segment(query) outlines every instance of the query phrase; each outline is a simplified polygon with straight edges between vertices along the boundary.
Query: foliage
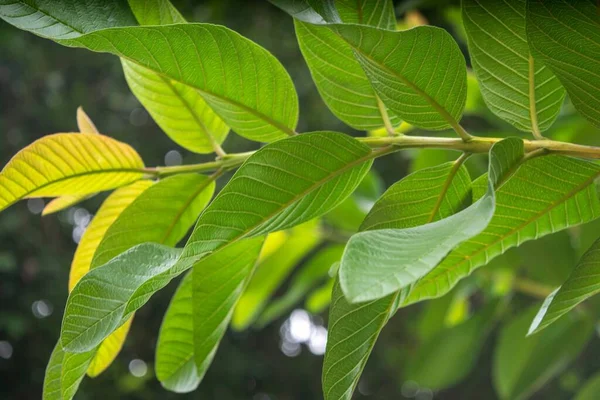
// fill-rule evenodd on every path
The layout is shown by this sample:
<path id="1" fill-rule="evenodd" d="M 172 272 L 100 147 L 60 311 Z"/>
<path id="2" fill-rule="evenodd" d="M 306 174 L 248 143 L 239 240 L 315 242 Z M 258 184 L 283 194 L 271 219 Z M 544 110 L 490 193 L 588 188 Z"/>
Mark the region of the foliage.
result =
<path id="1" fill-rule="evenodd" d="M 150 298 L 186 271 L 164 317 L 156 350 L 156 376 L 165 389 L 180 393 L 194 391 L 202 381 L 230 324 L 235 330 L 266 326 L 308 295 L 307 307 L 318 312 L 331 302 L 322 379 L 325 400 L 351 399 L 382 329 L 401 308 L 430 298 L 435 308 L 423 312 L 418 351 L 407 356 L 404 377 L 436 391 L 452 387 L 471 374 L 487 335 L 506 310 L 508 301 L 499 298 L 515 290 L 546 299 L 536 317 L 535 306 L 504 323 L 494 354 L 493 382 L 500 399 L 527 398 L 576 358 L 592 336 L 593 316 L 585 307 L 566 313 L 598 292 L 598 241 L 593 244 L 562 286 L 551 293 L 546 282 L 532 282 L 509 267 L 510 248 L 559 232 L 569 236 L 577 226 L 600 218 L 598 187 L 600 148 L 544 138 L 542 133 L 560 136 L 561 111 L 570 110 L 565 122 L 577 117 L 569 106 L 563 107 L 565 94 L 585 120 L 598 127 L 600 24 L 592 1 L 538 0 L 493 2 L 463 0 L 461 14 L 476 80 L 470 80 L 462 49 L 447 30 L 406 19 L 407 30 L 397 30 L 394 6 L 390 0 L 373 2 L 273 0 L 273 4 L 292 17 L 298 43 L 320 95 L 331 112 L 350 127 L 371 132 L 363 138 L 329 130 L 298 134 L 299 103 L 293 81 L 281 62 L 266 49 L 223 25 L 188 23 L 168 0 L 90 0 L 85 2 L 0 0 L 0 17 L 12 25 L 63 45 L 119 56 L 128 87 L 170 139 L 192 153 L 215 153 L 216 160 L 197 164 L 147 167 L 133 147 L 102 134 L 81 108 L 77 112 L 78 132 L 46 135 L 18 152 L 0 172 L 0 211 L 23 199 L 54 197 L 43 215 L 59 212 L 105 191 L 114 190 L 103 202 L 80 241 L 71 266 L 69 290 L 60 336 L 46 370 L 43 399 L 71 399 L 85 375 L 98 376 L 112 363 L 124 344 L 134 315 Z M 459 152 L 455 159 L 424 152 L 413 162 L 414 171 L 380 194 L 373 162 L 396 152 L 429 148 Z M 468 133 L 462 115 L 481 109 L 471 97 L 474 82 L 491 113 L 480 112 L 507 130 L 498 135 Z M 254 152 L 226 153 L 221 146 L 231 131 L 250 141 L 267 143 Z M 272 300 L 298 265 L 302 266 L 284 295 Z M 213 199 L 216 183 L 233 170 L 234 174 Z M 435 136 L 417 136 L 421 131 L 445 131 Z M 595 384 L 593 380 L 580 396 L 584 398 Z M 488 173 L 475 174 L 476 163 Z M 479 282 L 469 276 L 478 269 Z"/>

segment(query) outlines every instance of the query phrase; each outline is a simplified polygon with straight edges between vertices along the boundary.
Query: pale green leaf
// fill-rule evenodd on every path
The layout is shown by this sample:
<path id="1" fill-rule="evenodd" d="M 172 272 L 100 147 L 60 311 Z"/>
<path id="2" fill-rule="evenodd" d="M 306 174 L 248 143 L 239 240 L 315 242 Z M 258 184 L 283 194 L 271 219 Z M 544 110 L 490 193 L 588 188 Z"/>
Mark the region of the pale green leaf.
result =
<path id="1" fill-rule="evenodd" d="M 331 297 L 335 282 L 335 279 L 330 279 L 324 284 L 311 292 L 307 297 L 305 304 L 306 309 L 310 312 L 314 314 L 318 314 L 327 308 L 331 301 Z"/>
<path id="2" fill-rule="evenodd" d="M 600 217 L 600 202 L 593 182 L 600 174 L 600 166 L 583 160 L 554 155 L 549 155 L 528 160 L 496 193 L 496 212 L 487 229 L 475 237 L 466 241 L 454 250 L 431 272 L 422 278 L 413 288 L 410 295 L 404 305 L 440 296 L 448 292 L 459 281 L 507 250 L 523 243 Z M 480 194 L 485 188 L 485 180 L 474 186 Z"/>
<path id="3" fill-rule="evenodd" d="M 107 230 L 94 252 L 93 258 L 91 262 L 93 268 L 104 264 L 119 254 L 141 243 L 150 242 L 174 246 L 183 238 L 210 200 L 214 192 L 215 184 L 213 179 L 199 174 L 182 174 L 166 178 L 158 182 L 146 190 L 127 207 Z"/>
<path id="4" fill-rule="evenodd" d="M 95 125 L 89 116 L 85 112 L 81 106 L 77 108 L 76 116 L 77 124 L 80 133 L 99 134 L 99 132 Z"/>
<path id="5" fill-rule="evenodd" d="M 323 278 L 327 277 L 331 267 L 341 259 L 344 247 L 343 245 L 331 245 L 320 250 L 305 263 L 302 268 L 292 279 L 289 288 L 284 295 L 272 301 L 262 314 L 257 322 L 258 327 L 262 327 L 267 325 L 274 320 L 282 316 L 300 302 L 309 290 L 319 283 Z"/>
<path id="6" fill-rule="evenodd" d="M 129 61 L 123 60 L 123 67 L 126 79 L 131 90 L 157 123 L 170 138 L 183 147 L 192 151 L 200 153 L 209 153 L 220 149 L 219 145 L 223 142 L 227 135 L 229 128 L 212 110 L 203 99 L 198 91 L 194 89 L 155 73 L 150 70 Z M 186 23 L 184 19 L 168 0 L 130 0 L 131 9 L 140 25 L 163 25 L 179 23 Z"/>
<path id="7" fill-rule="evenodd" d="M 74 354 L 63 351 L 59 342 L 54 348 L 47 366 L 46 371 L 43 388 L 42 400 L 69 400 L 73 398 L 86 372 L 96 350 L 93 350 L 83 353 Z"/>
<path id="8" fill-rule="evenodd" d="M 279 61 L 263 48 L 226 27 L 209 24 L 178 24 L 161 26 L 113 28 L 97 31 L 69 40 L 58 40 L 61 44 L 85 48 L 94 51 L 111 53 L 171 80 L 188 86 L 198 91 L 209 106 L 233 129 L 239 134 L 253 140 L 268 142 L 293 135 L 298 116 L 298 99 L 291 79 Z"/>
<path id="9" fill-rule="evenodd" d="M 576 109 L 586 118 L 596 126 L 600 126 L 600 52 L 600 16 L 598 12 L 598 6 L 594 0 L 581 0 L 576 2 L 569 0 L 529 0 L 527 10 L 527 34 L 529 45 L 535 59 L 539 59 L 550 69 L 554 72 L 565 88 Z"/>
<path id="10" fill-rule="evenodd" d="M 495 144 L 490 151 L 490 169 L 488 190 L 482 198 L 466 209 L 435 222 L 406 229 L 373 229 L 356 234 L 348 242 L 340 265 L 339 278 L 342 289 L 350 302 L 359 302 L 377 299 L 407 287 L 417 281 L 435 267 L 453 249 L 461 243 L 481 233 L 488 225 L 494 214 L 495 206 L 495 187 L 511 174 L 524 157 L 524 147 L 521 139 L 509 138 Z M 429 221 L 433 220 L 431 209 L 423 202 L 412 202 L 413 218 L 429 213 Z M 441 192 L 448 191 L 450 182 L 442 183 L 444 179 L 438 176 L 436 183 L 440 183 Z M 394 207 L 402 206 L 400 202 L 394 201 L 391 208 L 384 208 L 386 213 L 394 215 Z M 391 219 L 384 219 L 385 224 L 395 223 L 395 217 Z M 439 213 L 439 205 L 434 202 L 433 210 Z M 455 167 L 450 173 L 452 179 L 457 172 Z M 420 182 L 413 179 L 411 183 Z M 424 190 L 432 190 L 426 186 Z"/>
<path id="11" fill-rule="evenodd" d="M 139 245 L 121 254 L 102 266 L 93 269 L 80 280 L 71 293 L 67 302 L 63 319 L 60 343 L 66 352 L 82 353 L 94 349 L 110 334 L 129 319 L 132 313 L 143 305 L 153 293 L 163 287 L 173 278 L 192 265 L 174 267 L 182 250 L 150 243 Z"/>
<path id="12" fill-rule="evenodd" d="M 86 195 L 122 186 L 142 178 L 144 173 L 144 165 L 139 155 L 128 145 L 98 134 L 59 133 L 45 136 L 18 152 L 8 163 L 0 173 L 0 211 L 8 207 L 20 199 L 36 197 L 52 197 L 66 195 Z"/>
<path id="13" fill-rule="evenodd" d="M 128 5 L 127 0 L 116 0 L 108 2 L 104 0 L 64 0 L 59 8 L 56 4 L 56 0 L 0 0 L 0 18 L 20 29 L 26 30 L 43 37 L 54 39 L 65 39 L 77 37 L 84 33 L 111 27 L 136 25 L 136 21 Z"/>
<path id="14" fill-rule="evenodd" d="M 183 260 L 191 259 L 195 261 L 227 244 L 245 237 L 257 236 L 295 226 L 328 212 L 352 193 L 371 167 L 371 159 L 377 155 L 366 146 L 346 135 L 332 132 L 314 132 L 286 139 L 265 146 L 250 157 L 241 167 L 201 216 L 184 250 Z"/>
<path id="15" fill-rule="evenodd" d="M 236 304 L 254 271 L 255 265 L 263 243 L 263 238 L 259 237 L 238 242 L 202 260 L 194 265 L 193 276 L 193 343 L 194 355 L 198 377 L 202 379 L 212 360 L 231 318 Z"/>
<path id="16" fill-rule="evenodd" d="M 289 230 L 285 241 L 279 249 L 260 262 L 246 289 L 238 301 L 232 317 L 232 327 L 237 330 L 243 330 L 252 324 L 263 310 L 271 296 L 302 259 L 321 242 L 321 233 L 318 220 L 312 220 Z"/>
<path id="17" fill-rule="evenodd" d="M 550 127 L 558 115 L 565 96 L 565 90 L 552 71 L 531 57 L 526 34 L 526 0 L 508 1 L 462 0 L 463 19 L 468 39 L 473 68 L 480 83 L 481 92 L 486 103 L 492 112 L 521 130 L 538 134 Z"/>
<path id="18" fill-rule="evenodd" d="M 367 303 L 355 304 L 349 303 L 344 296 L 338 283 L 334 286 L 329 318 L 329 335 L 324 364 L 323 383 L 325 400 L 350 399 L 366 362 L 381 330 L 393 313 L 402 294 L 389 295 L 385 298 Z M 386 221 L 392 221 L 385 227 L 398 229 L 409 228 L 425 224 L 460 211 L 471 196 L 470 179 L 464 167 L 456 168 L 453 162 L 413 173 L 389 188 L 374 206 L 361 229 L 366 230 Z M 426 212 L 417 213 L 418 218 L 413 218 L 415 211 L 409 204 L 420 204 Z M 319 294 L 327 300 L 327 285 Z M 385 212 L 392 209 L 394 214 Z M 450 190 L 442 190 L 447 185 Z M 401 205 L 394 209 L 396 203 Z"/>
<path id="19" fill-rule="evenodd" d="M 579 304 L 600 292 L 600 240 L 598 240 L 591 247 L 582 258 L 564 284 L 547 297 L 534 319 L 529 330 L 529 334 L 538 332 L 552 324 Z"/>
<path id="20" fill-rule="evenodd" d="M 372 130 L 386 125 L 385 117 L 389 116 L 393 127 L 401 122 L 380 102 L 352 49 L 346 42 L 327 26 L 313 24 L 302 21 L 303 15 L 295 21 L 296 34 L 300 48 L 311 72 L 314 81 L 321 96 L 327 105 L 336 116 L 349 125 L 360 130 Z M 393 6 L 390 0 L 366 2 L 342 1 L 335 2 L 342 21 L 346 23 L 364 24 L 394 30 L 395 22 Z M 281 6 L 289 12 L 289 7 Z"/>
<path id="21" fill-rule="evenodd" d="M 582 314 L 570 314 L 538 334 L 530 337 L 525 337 L 529 324 L 536 311 L 536 306 L 520 314 L 506 324 L 501 331 L 495 351 L 493 367 L 493 383 L 501 400 L 524 400 L 549 380 L 561 372 L 582 350 L 593 334 L 593 323 L 590 318 Z"/>

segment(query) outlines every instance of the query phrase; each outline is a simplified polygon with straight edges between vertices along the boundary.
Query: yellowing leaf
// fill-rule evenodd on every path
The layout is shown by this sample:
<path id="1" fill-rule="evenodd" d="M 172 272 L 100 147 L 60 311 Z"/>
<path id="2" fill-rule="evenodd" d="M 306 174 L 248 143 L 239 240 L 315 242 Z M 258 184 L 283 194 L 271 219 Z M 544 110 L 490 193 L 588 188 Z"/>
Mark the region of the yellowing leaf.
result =
<path id="1" fill-rule="evenodd" d="M 284 244 L 288 237 L 287 231 L 278 231 L 272 233 L 267 236 L 259 256 L 259 261 L 263 261 L 275 252 Z"/>
<path id="2" fill-rule="evenodd" d="M 58 212 L 68 208 L 85 200 L 94 195 L 92 194 L 90 195 L 68 195 L 59 197 L 54 199 L 48 203 L 45 207 L 42 212 L 42 216 L 44 216 Z"/>
<path id="3" fill-rule="evenodd" d="M 142 180 L 117 190 L 110 195 L 105 201 L 100 208 L 83 235 L 75 253 L 71 266 L 69 281 L 69 290 L 70 292 L 84 274 L 88 272 L 95 252 L 108 229 L 128 205 L 134 200 L 145 190 L 152 185 L 152 181 Z"/>
<path id="4" fill-rule="evenodd" d="M 21 199 L 35 197 L 50 197 L 66 195 L 85 195 L 122 186 L 142 178 L 144 165 L 139 155 L 128 145 L 102 135 L 91 134 L 59 133 L 46 136 L 26 147 L 14 156 L 0 173 L 0 212 Z"/>
<path id="5" fill-rule="evenodd" d="M 133 316 L 119 328 L 104 340 L 98 349 L 88 368 L 87 373 L 89 377 L 95 377 L 102 373 L 114 360 L 120 351 L 130 328 L 133 318 Z"/>
<path id="6" fill-rule="evenodd" d="M 95 125 L 89 116 L 85 112 L 82 107 L 78 107 L 77 112 L 77 122 L 78 128 L 81 133 L 95 134 L 99 134 L 99 132 Z"/>

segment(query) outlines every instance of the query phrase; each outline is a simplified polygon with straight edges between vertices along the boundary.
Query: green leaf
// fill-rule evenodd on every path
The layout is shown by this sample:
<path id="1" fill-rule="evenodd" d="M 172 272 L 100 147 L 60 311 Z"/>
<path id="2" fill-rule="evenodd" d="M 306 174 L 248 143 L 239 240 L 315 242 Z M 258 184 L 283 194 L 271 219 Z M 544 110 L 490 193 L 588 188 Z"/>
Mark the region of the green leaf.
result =
<path id="1" fill-rule="evenodd" d="M 302 14 L 300 20 L 295 20 L 295 29 L 299 45 L 318 90 L 325 103 L 337 117 L 355 129 L 364 130 L 372 130 L 386 125 L 385 117 L 389 114 L 393 127 L 401 122 L 393 113 L 389 112 L 377 97 L 362 67 L 356 58 L 351 47 L 331 29 L 326 26 L 302 22 Z M 395 29 L 395 20 L 392 2 L 388 0 L 373 2 L 358 2 L 336 1 L 336 5 L 343 22 L 369 25 L 387 29 Z M 281 6 L 289 11 L 289 7 Z"/>
<path id="2" fill-rule="evenodd" d="M 408 287 L 429 272 L 453 249 L 461 243 L 481 233 L 488 225 L 494 214 L 495 208 L 495 188 L 515 170 L 524 157 L 524 146 L 522 140 L 515 138 L 509 138 L 495 144 L 490 151 L 490 168 L 488 190 L 484 196 L 475 203 L 464 210 L 435 222 L 404 229 L 389 228 L 364 231 L 353 236 L 348 242 L 340 265 L 339 278 L 342 289 L 350 302 L 360 302 L 374 300 Z M 429 221 L 433 220 L 431 206 L 425 202 L 411 202 L 413 217 L 428 215 Z M 443 174 L 434 177 L 428 184 L 438 184 L 442 192 L 448 191 L 451 181 L 445 180 Z M 403 205 L 396 200 L 392 204 L 392 208 L 383 208 L 385 214 L 394 216 L 393 209 Z M 450 176 L 452 180 L 458 171 L 451 168 Z M 440 212 L 439 205 L 434 203 L 433 208 L 434 212 Z M 384 219 L 384 223 L 389 224 L 395 221 L 393 217 L 389 219 Z M 439 194 L 434 194 L 431 199 L 441 198 Z M 424 190 L 433 190 L 426 186 Z M 378 207 L 374 212 L 383 209 Z M 455 164 L 458 169 L 461 164 Z"/>
<path id="3" fill-rule="evenodd" d="M 356 140 L 346 135 L 332 132 L 314 132 L 286 139 L 267 145 L 252 155 L 238 170 L 232 178 L 201 216 L 184 250 L 182 260 L 191 259 L 195 261 L 227 244 L 245 237 L 257 236 L 295 226 L 328 212 L 351 194 L 369 170 L 373 158 L 378 154 Z"/>
<path id="4" fill-rule="evenodd" d="M 445 389 L 465 379 L 475 366 L 482 347 L 495 321 L 499 305 L 499 301 L 493 301 L 466 321 L 458 325 L 440 330 L 431 338 L 420 346 L 411 356 L 406 367 L 407 374 L 403 375 L 403 379 L 417 382 L 420 386 L 435 390 Z"/>
<path id="5" fill-rule="evenodd" d="M 326 400 L 350 399 L 364 367 L 380 332 L 397 307 L 397 303 L 404 298 L 401 292 L 369 303 L 355 304 L 349 303 L 344 296 L 337 279 L 332 294 L 332 303 L 329 316 L 329 334 L 324 363 L 323 386 Z M 362 230 L 374 228 L 381 222 L 392 220 L 386 227 L 400 229 L 422 225 L 459 211 L 471 196 L 470 179 L 464 167 L 456 168 L 453 163 L 443 165 L 420 171 L 410 175 L 391 187 L 374 206 L 363 225 Z M 428 204 L 429 212 L 423 214 L 418 218 L 413 218 L 414 211 L 409 205 L 414 203 Z M 399 203 L 393 214 L 385 211 Z M 451 190 L 440 190 L 447 184 Z M 431 199 L 432 194 L 439 199 Z M 328 293 L 324 289 L 320 294 Z"/>
<path id="6" fill-rule="evenodd" d="M 547 297 L 531 324 L 528 334 L 532 334 L 540 331 L 556 321 L 579 304 L 591 297 L 600 292 L 600 280 L 598 277 L 600 274 L 600 240 L 598 240 L 592 246 L 584 255 L 564 284 Z"/>
<path id="7" fill-rule="evenodd" d="M 161 26 L 112 28 L 89 33 L 74 39 L 57 41 L 67 46 L 82 47 L 94 51 L 114 54 L 173 81 L 186 85 L 198 91 L 206 102 L 224 122 L 241 135 L 252 140 L 270 142 L 293 134 L 298 118 L 298 99 L 291 79 L 279 61 L 263 48 L 226 27 L 209 24 L 179 24 Z"/>
<path id="8" fill-rule="evenodd" d="M 557 155 L 549 155 L 528 160 L 496 193 L 496 212 L 487 229 L 480 234 L 458 246 L 435 269 L 425 276 L 413 287 L 410 295 L 403 306 L 445 294 L 459 281 L 504 252 L 525 242 L 593 220 L 600 216 L 600 202 L 593 182 L 600 174 L 600 166 L 586 161 Z M 474 183 L 474 192 L 482 193 L 485 189 L 485 180 Z"/>
<path id="9" fill-rule="evenodd" d="M 143 305 L 153 293 L 163 287 L 173 278 L 192 265 L 175 265 L 182 250 L 150 243 L 139 245 L 121 254 L 102 266 L 93 269 L 82 278 L 75 287 L 68 298 L 62 323 L 60 344 L 66 352 L 81 353 L 94 349 L 110 334 L 129 319 L 132 313 Z"/>
<path id="10" fill-rule="evenodd" d="M 47 366 L 46 371 L 43 388 L 43 400 L 70 400 L 75 394 L 86 372 L 95 352 L 95 349 L 89 352 L 74 354 L 63 351 L 59 342 L 54 348 Z"/>
<path id="11" fill-rule="evenodd" d="M 320 281 L 327 277 L 332 266 L 340 260 L 344 249 L 344 245 L 331 245 L 320 250 L 308 260 L 299 272 L 293 277 L 288 290 L 284 295 L 272 301 L 262 314 L 257 322 L 258 327 L 264 327 L 274 320 L 282 316 L 291 309 Z"/>
<path id="12" fill-rule="evenodd" d="M 462 5 L 462 13 L 469 44 L 469 49 L 473 67 L 479 81 L 482 95 L 490 110 L 522 131 L 531 132 L 537 135 L 549 128 L 558 115 L 565 96 L 565 90 L 551 70 L 531 57 L 526 34 L 526 0 L 507 1 L 463 0 Z"/>
<path id="13" fill-rule="evenodd" d="M 204 100 L 197 90 L 162 76 L 132 62 L 123 60 L 123 67 L 126 79 L 131 90 L 157 123 L 171 139 L 186 149 L 200 153 L 210 153 L 214 151 L 220 151 L 220 145 L 226 138 L 229 128 L 213 111 Z M 164 25 L 187 22 L 168 0 L 134 0 L 130 2 L 131 8 L 140 25 Z"/>
<path id="14" fill-rule="evenodd" d="M 0 17 L 10 24 L 43 37 L 54 39 L 66 39 L 78 37 L 82 34 L 105 28 L 136 25 L 136 21 L 129 8 L 127 0 L 115 0 L 108 2 L 104 0 L 87 0 L 83 1 L 73 0 L 65 1 L 58 7 L 55 0 L 0 0 Z"/>
<path id="15" fill-rule="evenodd" d="M 178 393 L 185 393 L 195 390 L 200 382 L 194 360 L 193 335 L 192 285 L 193 281 L 191 270 L 183 278 L 175 293 L 163 318 L 156 347 L 156 360 L 155 369 L 157 377 L 165 389 Z"/>
<path id="16" fill-rule="evenodd" d="M 305 306 L 308 311 L 313 314 L 319 314 L 328 307 L 331 301 L 332 292 L 335 284 L 335 279 L 331 278 L 326 283 L 312 291 L 307 297 L 305 302 Z"/>
<path id="17" fill-rule="evenodd" d="M 166 178 L 161 180 L 146 190 L 129 205 L 110 226 L 95 250 L 91 264 L 93 268 L 104 264 L 119 254 L 139 244 L 147 242 L 162 244 L 168 246 L 175 246 L 186 234 L 211 199 L 215 188 L 214 179 L 198 174 L 182 174 Z"/>
<path id="18" fill-rule="evenodd" d="M 593 334 L 593 323 L 590 318 L 582 314 L 571 314 L 567 317 L 562 319 L 539 334 L 525 338 L 527 329 L 536 311 L 536 306 L 518 315 L 504 326 L 501 332 L 494 355 L 493 374 L 494 386 L 501 399 L 520 400 L 528 398 L 532 393 L 562 371 L 582 350 Z"/>
<path id="19" fill-rule="evenodd" d="M 595 400 L 597 396 L 600 391 L 600 372 L 587 381 L 584 386 L 577 394 L 574 400 Z"/>
<path id="20" fill-rule="evenodd" d="M 264 239 L 259 237 L 242 241 L 234 244 L 221 251 L 217 252 L 196 264 L 193 271 L 193 341 L 194 355 L 198 377 L 202 379 L 212 360 L 232 316 L 235 306 L 248 283 L 253 273 Z"/>
<path id="21" fill-rule="evenodd" d="M 263 310 L 269 299 L 275 291 L 289 275 L 301 260 L 321 242 L 321 234 L 318 220 L 314 220 L 290 229 L 283 245 L 276 251 L 260 262 L 245 291 L 241 296 L 233 314 L 232 327 L 237 330 L 243 330 L 252 324 Z"/>
<path id="22" fill-rule="evenodd" d="M 142 178 L 144 171 L 144 164 L 137 152 L 129 146 L 106 136 L 96 134 L 59 133 L 45 136 L 18 152 L 8 163 L 0 173 L 0 212 L 21 199 L 36 197 L 50 197 L 66 195 L 86 195 L 126 185 Z"/>
<path id="23" fill-rule="evenodd" d="M 429 130 L 440 130 L 450 128 L 463 132 L 458 124 L 465 106 L 467 87 L 465 60 L 458 46 L 450 34 L 442 29 L 429 26 L 423 26 L 400 32 L 388 31 L 365 26 L 336 24 L 329 26 L 353 49 L 376 93 L 391 111 L 410 124 Z"/>
<path id="24" fill-rule="evenodd" d="M 576 2 L 565 0 L 529 0 L 527 10 L 527 36 L 530 48 L 535 59 L 541 60 L 559 79 L 566 90 L 577 111 L 595 125 L 600 126 L 600 64 L 600 18 L 598 14 L 598 5 L 592 0 L 583 0 Z"/>

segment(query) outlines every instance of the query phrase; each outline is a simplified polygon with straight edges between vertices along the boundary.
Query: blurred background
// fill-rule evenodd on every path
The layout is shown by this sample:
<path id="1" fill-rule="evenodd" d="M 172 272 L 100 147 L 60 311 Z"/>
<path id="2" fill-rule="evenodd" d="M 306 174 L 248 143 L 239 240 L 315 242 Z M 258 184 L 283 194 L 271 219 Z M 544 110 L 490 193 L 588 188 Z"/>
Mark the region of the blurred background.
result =
<path id="1" fill-rule="evenodd" d="M 504 327 L 537 306 L 547 291 L 561 284 L 580 255 L 600 231 L 600 225 L 596 223 L 530 243 L 508 253 L 468 279 L 443 298 L 401 310 L 383 331 L 358 386 L 356 399 L 497 399 L 493 386 L 494 352 Z M 209 161 L 211 157 L 194 154 L 182 149 L 164 135 L 128 89 L 119 60 L 113 56 L 66 48 L 0 22 L 0 165 L 5 165 L 13 154 L 36 139 L 50 133 L 76 131 L 75 110 L 81 104 L 102 133 L 133 145 L 149 166 Z M 327 296 L 317 292 L 312 297 L 312 305 L 299 302 L 262 327 L 228 332 L 206 377 L 196 392 L 178 396 L 163 389 L 153 375 L 154 351 L 161 320 L 178 282 L 173 282 L 138 312 L 123 351 L 111 367 L 97 379 L 84 379 L 76 399 L 133 399 L 310 400 L 322 398 L 320 381 L 322 358 L 326 341 L 326 310 Z M 21 202 L 0 215 L 0 399 L 40 399 L 45 367 L 59 332 L 66 297 L 69 267 L 76 245 L 104 196 L 100 195 L 68 210 L 42 218 L 43 200 L 37 199 Z M 320 99 L 297 45 L 291 19 L 265 1 L 214 0 L 210 1 L 172 0 L 188 20 L 226 25 L 270 50 L 287 68 L 299 92 L 301 113 L 298 131 L 333 130 L 359 135 L 335 118 Z M 580 330 L 575 324 L 552 342 L 539 344 L 536 351 L 547 356 L 524 360 L 528 392 L 539 387 L 534 399 L 570 399 L 600 368 L 600 344 L 597 327 L 592 324 L 581 343 L 559 352 L 560 345 Z M 448 29 L 466 50 L 458 2 L 415 1 L 395 2 L 401 28 L 425 22 Z M 414 170 L 452 159 L 455 154 L 439 151 L 399 153 L 377 161 L 373 185 L 379 191 Z M 474 80 L 470 79 L 467 115 L 463 120 L 466 129 L 479 135 L 522 135 L 486 111 Z M 548 135 L 555 138 L 588 144 L 600 144 L 600 133 L 573 113 L 567 103 L 560 120 Z M 223 146 L 229 153 L 255 149 L 255 145 L 231 133 Z M 473 178 L 484 172 L 485 157 L 474 157 L 468 165 Z M 289 278 L 271 296 L 277 298 L 285 293 Z M 334 214 L 327 219 L 333 230 L 341 224 Z M 599 308 L 591 303 L 587 307 L 595 322 Z M 484 301 L 482 293 L 492 294 L 494 302 Z"/>

